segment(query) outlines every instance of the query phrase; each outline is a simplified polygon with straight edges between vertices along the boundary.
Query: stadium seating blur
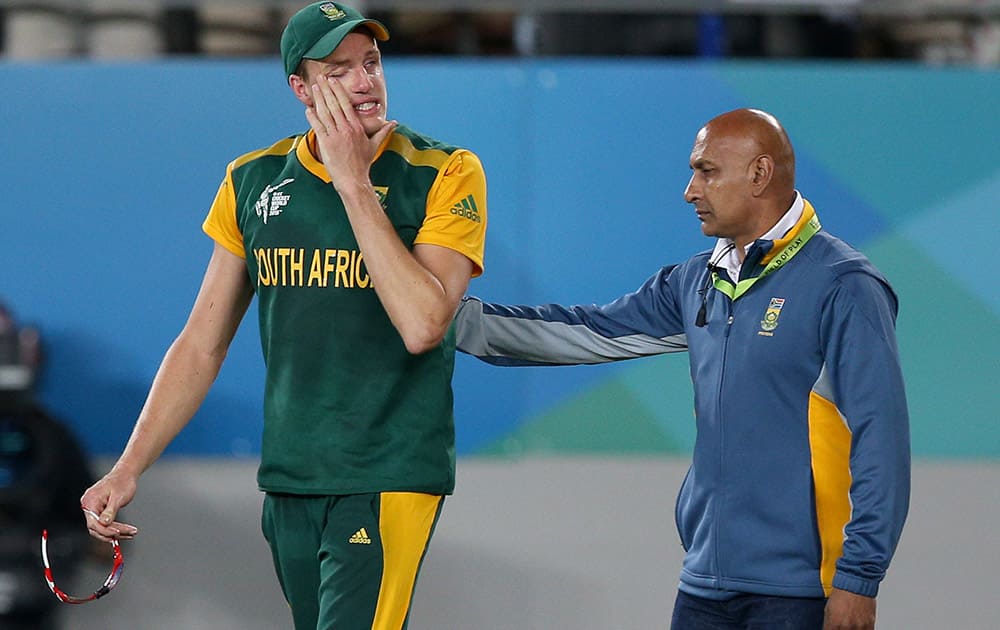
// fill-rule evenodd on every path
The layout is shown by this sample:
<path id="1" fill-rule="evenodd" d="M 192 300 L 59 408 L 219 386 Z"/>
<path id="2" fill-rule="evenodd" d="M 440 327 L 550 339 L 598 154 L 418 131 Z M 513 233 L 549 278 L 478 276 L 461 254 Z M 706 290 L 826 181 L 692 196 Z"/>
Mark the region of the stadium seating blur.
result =
<path id="1" fill-rule="evenodd" d="M 538 55 L 619 55 L 795 58 L 911 59 L 933 64 L 971 64 L 989 66 L 1000 64 L 1000 3 L 995 0 L 917 0 L 860 2 L 856 0 L 773 0 L 769 2 L 723 1 L 709 4 L 714 12 L 705 12 L 706 4 L 684 0 L 606 0 L 533 2 L 522 0 L 489 3 L 489 11 L 473 0 L 443 0 L 420 10 L 404 0 L 361 0 L 353 4 L 392 25 L 393 39 L 383 47 L 389 53 L 423 55 L 531 56 Z M 263 56 L 275 54 L 281 26 L 301 3 L 284 1 L 166 0 L 155 1 L 95 0 L 72 3 L 49 0 L 40 2 L 2 2 L 0 8 L 3 26 L 0 49 L 7 59 L 43 59 L 85 57 L 95 59 L 138 59 L 174 55 L 197 56 Z"/>

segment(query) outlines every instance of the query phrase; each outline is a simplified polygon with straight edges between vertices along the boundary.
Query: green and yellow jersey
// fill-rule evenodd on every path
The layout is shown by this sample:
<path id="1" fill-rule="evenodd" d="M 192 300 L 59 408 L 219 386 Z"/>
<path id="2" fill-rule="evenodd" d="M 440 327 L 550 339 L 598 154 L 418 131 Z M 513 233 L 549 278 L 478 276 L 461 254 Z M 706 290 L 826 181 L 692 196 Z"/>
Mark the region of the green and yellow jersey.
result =
<path id="1" fill-rule="evenodd" d="M 232 161 L 202 228 L 228 251 L 244 258 L 258 301 L 261 344 L 266 367 L 263 446 L 257 482 L 263 491 L 299 494 L 348 494 L 404 490 L 446 495 L 454 489 L 454 434 L 452 380 L 455 345 L 452 330 L 437 348 L 419 355 L 410 355 L 377 297 L 342 202 L 323 167 L 309 151 L 311 130 Z M 482 273 L 486 224 L 486 183 L 482 165 L 474 153 L 435 141 L 400 125 L 392 134 L 371 164 L 371 180 L 398 235 L 408 248 L 422 242 L 456 250 L 474 262 L 474 277 Z"/>

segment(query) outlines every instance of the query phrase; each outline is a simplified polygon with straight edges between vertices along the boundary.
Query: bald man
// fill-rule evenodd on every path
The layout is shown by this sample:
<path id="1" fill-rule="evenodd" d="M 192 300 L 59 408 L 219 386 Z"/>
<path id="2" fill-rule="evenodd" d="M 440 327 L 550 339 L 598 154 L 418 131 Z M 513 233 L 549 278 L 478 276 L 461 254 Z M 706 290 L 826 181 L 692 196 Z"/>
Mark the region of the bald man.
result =
<path id="1" fill-rule="evenodd" d="M 495 365 L 564 365 L 593 364 L 682 351 L 688 352 L 695 397 L 697 434 L 691 466 L 680 490 L 675 511 L 680 539 L 686 551 L 671 624 L 674 630 L 729 629 L 874 629 L 877 592 L 895 550 L 908 510 L 910 476 L 908 415 L 895 335 L 897 299 L 886 278 L 861 253 L 823 230 L 814 207 L 795 189 L 795 158 L 788 135 L 775 117 L 759 110 L 740 109 L 717 116 L 698 131 L 690 157 L 692 176 L 683 194 L 698 217 L 704 235 L 717 238 L 714 248 L 656 272 L 637 290 L 603 306 L 502 306 L 467 297 L 456 316 L 458 349 Z"/>

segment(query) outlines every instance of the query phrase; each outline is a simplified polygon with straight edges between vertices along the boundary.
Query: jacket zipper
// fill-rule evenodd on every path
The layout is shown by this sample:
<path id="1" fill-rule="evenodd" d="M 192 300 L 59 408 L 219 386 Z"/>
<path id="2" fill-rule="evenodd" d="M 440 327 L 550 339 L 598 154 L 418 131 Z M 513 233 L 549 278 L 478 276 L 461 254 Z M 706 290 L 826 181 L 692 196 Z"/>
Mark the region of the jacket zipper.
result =
<path id="1" fill-rule="evenodd" d="M 718 386 L 717 405 L 717 411 L 719 423 L 719 441 L 718 464 L 720 489 L 724 490 L 721 485 L 725 479 L 725 428 L 723 412 L 723 395 L 728 353 L 728 345 L 734 319 L 735 301 L 725 295 L 728 312 L 721 358 L 720 377 Z M 722 573 L 719 548 L 720 544 L 720 519 L 723 501 L 716 501 L 715 506 L 716 515 L 713 520 L 714 558 L 716 568 L 715 587 L 721 589 Z"/>

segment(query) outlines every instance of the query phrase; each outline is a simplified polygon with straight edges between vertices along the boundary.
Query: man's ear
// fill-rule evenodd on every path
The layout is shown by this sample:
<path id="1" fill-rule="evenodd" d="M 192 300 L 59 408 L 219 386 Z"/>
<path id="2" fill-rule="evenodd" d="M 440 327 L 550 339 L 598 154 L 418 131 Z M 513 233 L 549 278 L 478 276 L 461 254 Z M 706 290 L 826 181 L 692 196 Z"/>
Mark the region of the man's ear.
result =
<path id="1" fill-rule="evenodd" d="M 775 164 L 773 158 L 769 155 L 763 154 L 758 156 L 751 162 L 749 175 L 751 187 L 754 196 L 761 196 L 767 188 L 774 175 L 775 169 Z"/>
<path id="2" fill-rule="evenodd" d="M 311 86 L 304 77 L 297 74 L 291 74 L 288 79 L 289 86 L 296 98 L 306 106 L 312 106 L 313 102 Z"/>

